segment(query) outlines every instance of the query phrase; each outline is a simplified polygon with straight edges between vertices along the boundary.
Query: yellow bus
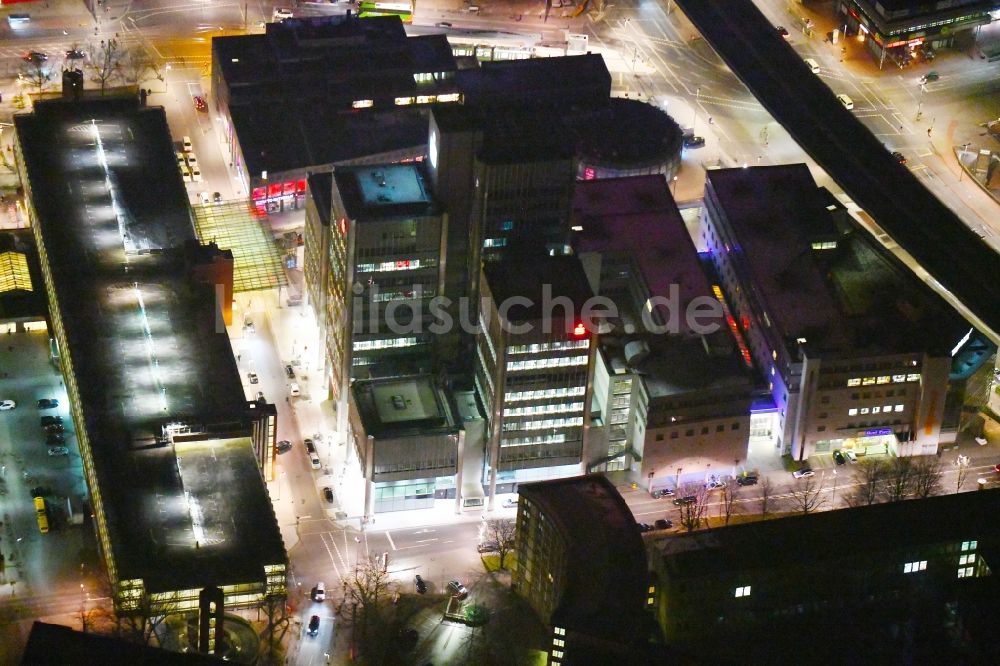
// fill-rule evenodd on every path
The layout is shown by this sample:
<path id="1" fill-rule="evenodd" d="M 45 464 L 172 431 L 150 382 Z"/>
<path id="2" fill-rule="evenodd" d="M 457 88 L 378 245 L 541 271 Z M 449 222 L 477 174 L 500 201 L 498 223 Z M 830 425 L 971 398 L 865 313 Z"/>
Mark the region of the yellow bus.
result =
<path id="1" fill-rule="evenodd" d="M 49 526 L 47 517 L 46 504 L 43 497 L 35 497 L 34 500 L 36 511 L 36 516 L 40 532 L 44 534 L 49 531 Z"/>

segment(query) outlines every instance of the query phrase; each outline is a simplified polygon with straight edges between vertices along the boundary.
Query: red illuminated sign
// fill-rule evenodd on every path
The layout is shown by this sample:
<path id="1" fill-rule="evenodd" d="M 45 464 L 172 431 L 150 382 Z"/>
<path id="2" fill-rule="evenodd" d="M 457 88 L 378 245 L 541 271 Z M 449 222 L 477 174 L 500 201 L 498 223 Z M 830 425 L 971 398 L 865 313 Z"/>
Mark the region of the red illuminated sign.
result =
<path id="1" fill-rule="evenodd" d="M 581 337 L 585 336 L 587 332 L 585 327 L 583 323 L 577 323 L 573 330 L 573 334 L 577 337 Z"/>

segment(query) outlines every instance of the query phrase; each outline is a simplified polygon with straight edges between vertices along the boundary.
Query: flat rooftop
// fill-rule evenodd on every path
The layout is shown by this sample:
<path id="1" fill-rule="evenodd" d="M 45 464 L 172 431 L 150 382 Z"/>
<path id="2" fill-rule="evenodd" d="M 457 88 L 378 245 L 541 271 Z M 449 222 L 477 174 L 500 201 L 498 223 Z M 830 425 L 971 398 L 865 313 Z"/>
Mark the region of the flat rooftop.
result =
<path id="1" fill-rule="evenodd" d="M 790 347 L 798 338 L 805 338 L 807 351 L 838 353 L 905 353 L 949 350 L 972 328 L 962 317 L 888 252 L 877 246 L 869 234 L 846 215 L 839 224 L 830 213 L 828 197 L 818 188 L 805 164 L 712 170 L 706 176 L 733 231 L 740 259 L 744 262 L 767 315 Z M 835 240 L 836 249 L 813 249 L 813 242 Z"/>
<path id="2" fill-rule="evenodd" d="M 579 254 L 592 252 L 633 257 L 650 296 L 669 297 L 672 288 L 676 288 L 680 305 L 684 307 L 698 296 L 715 299 L 709 281 L 701 265 L 697 251 L 662 174 L 580 181 L 574 187 L 573 205 L 573 225 L 583 228 L 574 234 L 574 244 Z M 688 318 L 677 316 L 678 333 L 685 336 L 691 333 Z M 707 317 L 698 317 L 701 324 L 714 324 L 724 329 L 727 323 L 720 315 L 715 321 Z M 664 306 L 658 305 L 663 321 L 667 321 L 670 314 Z"/>
<path id="3" fill-rule="evenodd" d="M 567 297 L 572 304 L 575 316 L 579 318 L 585 304 L 594 295 L 577 256 L 556 256 L 509 253 L 501 261 L 485 263 L 482 271 L 498 309 L 506 300 L 510 305 L 506 318 L 510 322 L 539 320 L 546 312 L 545 305 L 557 297 Z M 560 317 L 564 316 L 562 307 L 553 307 L 549 310 Z M 524 304 L 523 299 L 527 299 L 528 304 Z"/>
<path id="4" fill-rule="evenodd" d="M 248 171 L 255 178 L 263 171 L 276 173 L 348 161 L 383 153 L 389 161 L 398 150 L 422 155 L 427 141 L 427 104 L 397 104 L 397 100 L 458 92 L 451 74 L 457 67 L 445 34 L 408 37 L 398 16 L 359 18 L 354 14 L 297 19 L 267 24 L 266 34 L 212 38 L 214 76 L 222 78 L 215 84 L 227 90 L 226 103 Z M 418 82 L 416 75 L 438 75 Z M 368 109 L 353 106 L 367 100 Z"/>
<path id="5" fill-rule="evenodd" d="M 421 163 L 404 164 L 388 164 L 342 167 L 335 167 L 333 175 L 334 183 L 349 217 L 360 222 L 399 217 L 415 217 L 439 214 L 439 208 L 430 191 L 430 181 Z"/>
<path id="6" fill-rule="evenodd" d="M 767 110 L 862 209 L 866 211 L 889 236 L 989 329 L 985 331 L 995 343 L 1000 339 L 1000 304 L 993 283 L 982 276 L 1000 275 L 1000 256 L 929 190 L 911 171 L 897 162 L 885 148 L 882 137 L 876 136 L 835 99 L 835 94 L 824 79 L 810 74 L 800 55 L 775 33 L 773 22 L 749 0 L 677 0 L 681 8 L 736 76 L 744 83 Z"/>
<path id="7" fill-rule="evenodd" d="M 1000 488 L 827 511 L 672 535 L 653 542 L 651 552 L 670 561 L 669 571 L 678 577 L 723 575 L 732 571 L 775 570 L 823 561 L 839 566 L 861 552 L 885 552 L 895 557 L 907 548 L 979 540 L 977 551 L 995 571 L 1000 561 L 1000 544 L 994 524 L 1000 505 Z"/>
<path id="8" fill-rule="evenodd" d="M 531 483 L 521 483 L 518 487 L 519 495 L 536 506 L 566 539 L 569 556 L 562 597 L 552 616 L 553 625 L 567 627 L 596 637 L 605 636 L 614 641 L 629 642 L 628 638 L 643 625 L 639 619 L 645 606 L 647 575 L 645 548 L 631 511 L 614 486 L 605 476 L 599 474 Z"/>
<path id="9" fill-rule="evenodd" d="M 263 580 L 263 566 L 286 562 L 284 547 L 249 439 L 249 410 L 213 287 L 190 280 L 182 245 L 196 239 L 186 192 L 179 174 L 164 111 L 158 107 L 142 108 L 132 99 L 106 98 L 75 103 L 58 100 L 37 103 L 33 113 L 14 116 L 24 182 L 35 211 L 35 233 L 45 254 L 56 295 L 49 308 L 65 334 L 64 363 L 69 364 L 85 422 L 76 425 L 86 432 L 99 488 L 91 488 L 91 495 L 100 494 L 120 579 L 143 578 L 151 592 Z"/>
<path id="10" fill-rule="evenodd" d="M 430 377 L 417 376 L 411 377 L 355 381 L 352 387 L 352 394 L 366 434 L 378 438 L 414 436 L 457 432 L 458 428 L 454 413 L 445 393 Z"/>

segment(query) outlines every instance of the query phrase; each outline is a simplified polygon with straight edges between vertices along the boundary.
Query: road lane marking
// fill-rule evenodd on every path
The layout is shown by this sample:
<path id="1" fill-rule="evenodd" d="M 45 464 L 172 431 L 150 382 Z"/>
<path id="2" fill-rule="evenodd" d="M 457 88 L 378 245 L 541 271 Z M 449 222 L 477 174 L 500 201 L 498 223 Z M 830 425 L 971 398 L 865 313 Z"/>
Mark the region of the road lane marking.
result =
<path id="1" fill-rule="evenodd" d="M 397 550 L 397 548 L 393 540 L 389 531 L 386 531 L 385 534 L 391 546 L 393 551 Z"/>

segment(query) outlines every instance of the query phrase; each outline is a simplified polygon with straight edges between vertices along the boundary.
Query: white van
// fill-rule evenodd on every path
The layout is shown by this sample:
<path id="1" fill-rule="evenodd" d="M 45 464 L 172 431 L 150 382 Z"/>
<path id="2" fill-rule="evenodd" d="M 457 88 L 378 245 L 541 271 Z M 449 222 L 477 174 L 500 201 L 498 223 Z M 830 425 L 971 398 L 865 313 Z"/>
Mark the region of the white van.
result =
<path id="1" fill-rule="evenodd" d="M 854 104 L 852 99 L 848 95 L 844 94 L 838 94 L 836 97 L 839 102 L 843 105 L 845 109 L 850 110 L 854 109 Z"/>
<path id="2" fill-rule="evenodd" d="M 300 396 L 300 388 L 297 382 L 291 382 L 289 391 L 292 397 L 296 397 Z"/>
<path id="3" fill-rule="evenodd" d="M 819 74 L 820 68 L 818 64 L 814 59 L 810 58 L 805 58 L 804 61 L 806 65 L 810 68 L 811 72 L 815 74 Z"/>

